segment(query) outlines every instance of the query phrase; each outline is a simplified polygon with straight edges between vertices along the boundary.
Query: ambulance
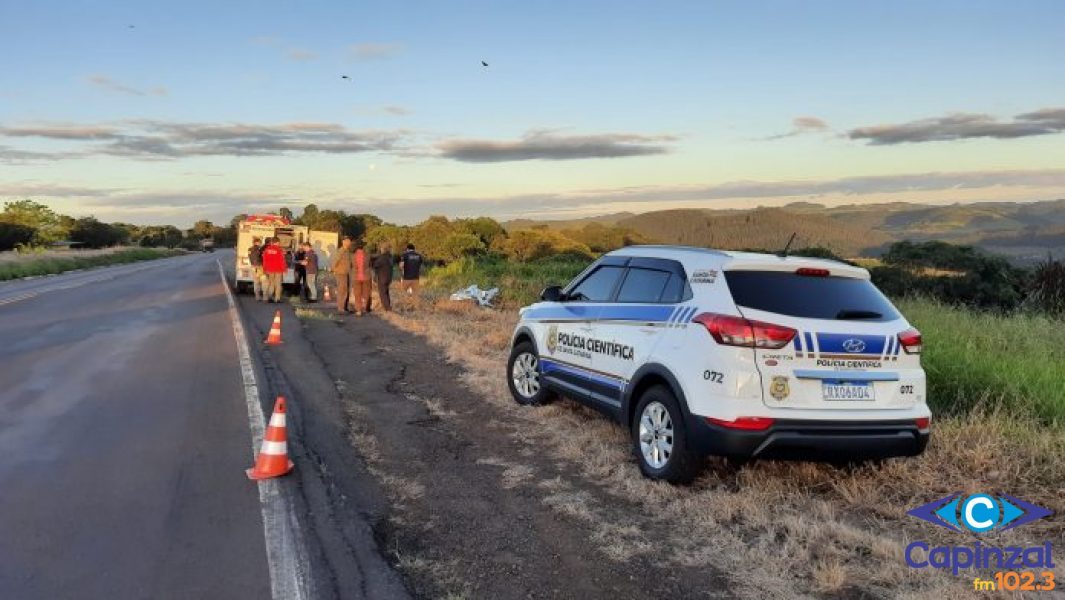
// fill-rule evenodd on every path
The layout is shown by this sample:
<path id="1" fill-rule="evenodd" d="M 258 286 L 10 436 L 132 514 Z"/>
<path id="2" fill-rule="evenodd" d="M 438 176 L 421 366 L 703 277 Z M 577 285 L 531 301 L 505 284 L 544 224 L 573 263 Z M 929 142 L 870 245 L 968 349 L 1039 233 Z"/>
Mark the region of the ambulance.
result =
<path id="1" fill-rule="evenodd" d="M 250 262 L 249 254 L 254 238 L 259 238 L 265 243 L 266 238 L 277 237 L 280 241 L 280 246 L 284 249 L 289 266 L 283 276 L 283 285 L 292 286 L 296 283 L 292 259 L 300 244 L 307 242 L 311 244 L 318 257 L 319 271 L 326 271 L 330 270 L 331 260 L 339 245 L 339 236 L 338 232 L 312 230 L 306 226 L 292 224 L 286 217 L 267 215 L 250 215 L 237 225 L 236 258 L 234 288 L 240 294 L 253 288 L 254 270 Z"/>

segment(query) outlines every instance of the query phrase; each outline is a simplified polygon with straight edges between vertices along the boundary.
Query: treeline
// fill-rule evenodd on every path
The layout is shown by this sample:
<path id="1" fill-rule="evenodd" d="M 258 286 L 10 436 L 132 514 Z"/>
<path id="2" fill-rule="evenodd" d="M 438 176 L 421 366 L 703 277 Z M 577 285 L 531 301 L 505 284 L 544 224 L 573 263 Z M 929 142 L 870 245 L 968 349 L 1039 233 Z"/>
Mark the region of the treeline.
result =
<path id="1" fill-rule="evenodd" d="M 1033 268 L 1014 266 L 1005 257 L 985 252 L 972 246 L 952 244 L 940 241 L 920 242 L 903 241 L 892 244 L 880 259 L 883 264 L 870 269 L 874 283 L 888 295 L 898 297 L 914 295 L 932 297 L 949 303 L 1004 312 L 1029 309 L 1057 315 L 1065 315 L 1065 263 L 1049 256 Z"/>
<path id="2" fill-rule="evenodd" d="M 199 221 L 191 228 L 184 231 L 172 225 L 156 225 L 140 226 L 122 222 L 106 223 L 91 216 L 80 218 L 75 218 L 57 213 L 45 205 L 31 200 L 20 200 L 5 203 L 3 211 L 0 215 L 0 250 L 49 247 L 58 243 L 70 242 L 80 247 L 91 248 L 101 248 L 122 245 L 194 249 L 199 247 L 201 239 L 212 238 L 217 246 L 233 245 L 236 240 L 234 223 L 226 227 L 218 227 L 207 221 Z"/>
<path id="3" fill-rule="evenodd" d="M 351 214 L 335 210 L 321 210 L 311 203 L 297 216 L 289 208 L 283 208 L 277 213 L 296 224 L 304 225 L 317 230 L 332 231 L 361 240 L 373 248 L 387 242 L 394 251 L 401 250 L 409 243 L 413 243 L 426 258 L 434 262 L 445 263 L 467 257 L 492 256 L 526 262 L 547 257 L 565 255 L 589 259 L 598 254 L 636 243 L 647 243 L 647 239 L 634 231 L 623 227 L 610 227 L 595 223 L 583 227 L 563 230 L 550 230 L 545 226 L 522 229 L 507 230 L 498 222 L 488 217 L 449 219 L 443 216 L 433 216 L 420 223 L 411 226 L 388 223 L 371 214 Z M 247 216 L 236 215 L 234 223 Z"/>

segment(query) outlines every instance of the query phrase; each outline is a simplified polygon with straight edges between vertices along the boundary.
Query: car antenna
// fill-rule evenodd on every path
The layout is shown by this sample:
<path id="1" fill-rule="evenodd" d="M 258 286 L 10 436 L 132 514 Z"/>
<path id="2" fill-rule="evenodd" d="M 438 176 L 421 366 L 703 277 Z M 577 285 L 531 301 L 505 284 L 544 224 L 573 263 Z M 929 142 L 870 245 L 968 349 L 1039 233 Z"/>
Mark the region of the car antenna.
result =
<path id="1" fill-rule="evenodd" d="M 796 236 L 796 232 L 793 232 L 784 248 L 779 254 L 780 257 L 785 258 L 788 256 L 788 252 Z"/>

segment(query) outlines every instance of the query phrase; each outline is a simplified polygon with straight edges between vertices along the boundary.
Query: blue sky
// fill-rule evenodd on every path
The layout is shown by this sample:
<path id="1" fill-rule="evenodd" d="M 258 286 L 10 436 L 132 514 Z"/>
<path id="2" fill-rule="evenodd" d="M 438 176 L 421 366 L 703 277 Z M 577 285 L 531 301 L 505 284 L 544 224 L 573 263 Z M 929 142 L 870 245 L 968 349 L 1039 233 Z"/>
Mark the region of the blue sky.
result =
<path id="1" fill-rule="evenodd" d="M 928 202 L 1047 199 L 1065 196 L 1065 37 L 1060 34 L 1065 8 L 1060 2 L 320 2 L 2 2 L 0 22 L 0 199 L 35 197 L 71 214 L 92 214 L 108 220 L 188 223 L 200 216 L 222 221 L 237 213 L 314 203 L 411 223 L 432 214 L 561 217 L 684 206 L 735 207 L 815 201 L 831 204 L 901 200 Z"/>

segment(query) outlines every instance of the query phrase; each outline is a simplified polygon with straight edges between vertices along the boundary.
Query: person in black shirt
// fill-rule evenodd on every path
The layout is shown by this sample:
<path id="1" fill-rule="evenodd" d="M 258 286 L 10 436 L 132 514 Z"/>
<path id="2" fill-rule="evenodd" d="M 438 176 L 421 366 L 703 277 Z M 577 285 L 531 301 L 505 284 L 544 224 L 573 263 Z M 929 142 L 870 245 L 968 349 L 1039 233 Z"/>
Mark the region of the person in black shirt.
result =
<path id="1" fill-rule="evenodd" d="M 415 250 L 414 244 L 408 244 L 406 250 L 400 257 L 400 268 L 402 277 L 401 284 L 401 288 L 409 297 L 413 306 L 417 306 L 419 302 L 419 282 L 423 260 L 422 255 Z"/>
<path id="2" fill-rule="evenodd" d="M 393 258 L 390 245 L 386 242 L 379 244 L 379 252 L 372 260 L 372 266 L 378 289 L 379 301 L 384 311 L 391 311 L 390 288 L 393 272 Z"/>

